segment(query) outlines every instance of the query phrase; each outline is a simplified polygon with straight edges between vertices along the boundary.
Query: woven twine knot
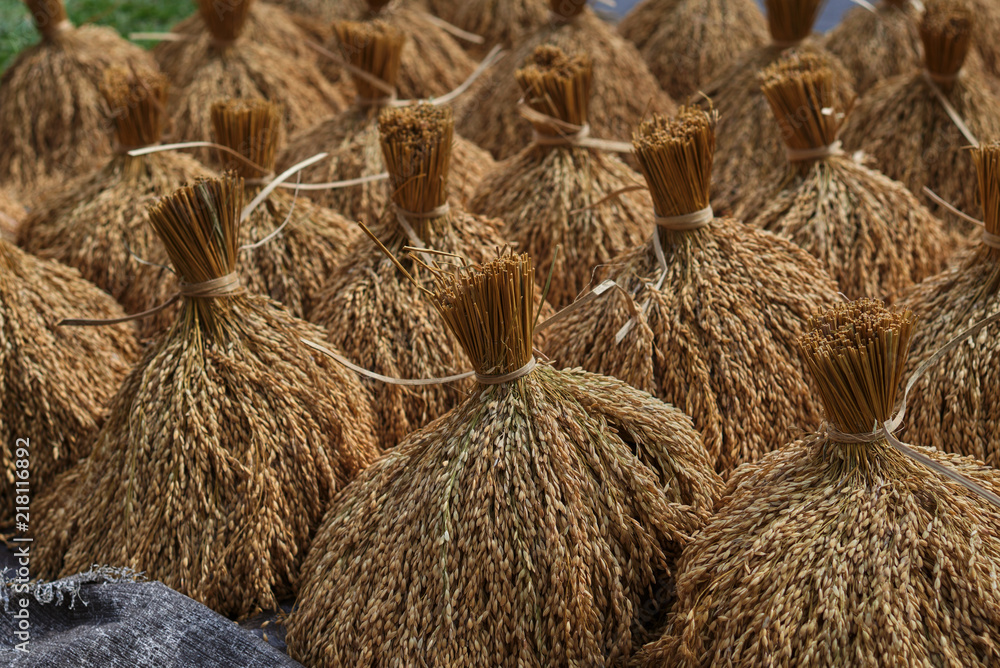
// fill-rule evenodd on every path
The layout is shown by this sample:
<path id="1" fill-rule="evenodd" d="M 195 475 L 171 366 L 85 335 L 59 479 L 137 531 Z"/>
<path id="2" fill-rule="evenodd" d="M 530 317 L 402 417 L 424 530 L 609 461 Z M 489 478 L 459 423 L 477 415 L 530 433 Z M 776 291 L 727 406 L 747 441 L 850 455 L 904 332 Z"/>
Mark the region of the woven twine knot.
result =
<path id="1" fill-rule="evenodd" d="M 590 136 L 591 129 L 589 124 L 579 125 L 574 125 L 565 123 L 568 132 L 557 134 L 549 134 L 540 132 L 536 129 L 533 130 L 533 141 L 536 145 L 545 146 L 569 146 L 578 145 Z"/>
<path id="2" fill-rule="evenodd" d="M 831 144 L 819 147 L 807 149 L 800 149 L 786 148 L 786 154 L 789 162 L 800 162 L 818 160 L 833 156 L 843 155 L 842 142 L 839 139 Z"/>
<path id="3" fill-rule="evenodd" d="M 244 290 L 240 283 L 238 274 L 233 272 L 221 277 L 198 283 L 181 283 L 179 287 L 179 295 L 190 298 L 218 298 L 241 294 Z"/>
<path id="4" fill-rule="evenodd" d="M 533 371 L 537 365 L 537 360 L 533 355 L 530 360 L 524 365 L 518 369 L 507 374 L 499 375 L 484 375 L 477 373 L 474 375 L 478 383 L 489 385 L 498 385 L 514 381 L 527 375 Z"/>
<path id="5" fill-rule="evenodd" d="M 661 228 L 672 231 L 691 231 L 699 229 L 708 225 L 714 218 L 714 212 L 711 206 L 708 206 L 703 209 L 687 214 L 675 216 L 655 216 L 654 221 Z"/>

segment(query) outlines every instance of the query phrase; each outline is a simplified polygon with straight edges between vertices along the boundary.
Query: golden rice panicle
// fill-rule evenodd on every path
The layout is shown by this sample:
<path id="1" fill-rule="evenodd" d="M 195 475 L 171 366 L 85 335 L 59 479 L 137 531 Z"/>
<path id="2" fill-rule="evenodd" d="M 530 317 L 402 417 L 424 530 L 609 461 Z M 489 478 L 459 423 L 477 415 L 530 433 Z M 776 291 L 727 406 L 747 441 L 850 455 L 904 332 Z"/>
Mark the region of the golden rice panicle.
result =
<path id="1" fill-rule="evenodd" d="M 0 406 L 0 492 L 0 531 L 12 528 L 15 516 L 15 495 L 25 493 L 23 485 L 27 483 L 32 494 L 49 487 L 58 474 L 89 453 L 95 437 L 105 417 L 105 406 L 140 353 L 131 323 L 101 328 L 58 326 L 60 320 L 87 314 L 96 318 L 119 318 L 125 315 L 113 299 L 82 278 L 77 271 L 55 262 L 39 259 L 0 239 Z M 24 466 L 30 459 L 30 479 Z"/>
<path id="2" fill-rule="evenodd" d="M 640 177 L 614 154 L 558 141 L 588 124 L 593 74 L 592 58 L 582 53 L 571 55 L 553 45 L 541 45 L 515 74 L 526 105 L 540 114 L 529 117 L 537 136 L 515 156 L 500 164 L 484 177 L 468 206 L 474 212 L 505 221 L 505 233 L 522 250 L 539 260 L 537 278 L 542 283 L 552 276 L 547 299 L 558 309 L 573 302 L 591 281 L 593 267 L 607 262 L 624 250 L 642 242 L 649 235 L 652 212 L 647 194 L 633 192 Z"/>
<path id="3" fill-rule="evenodd" d="M 306 317 L 315 305 L 323 285 L 340 261 L 357 232 L 357 226 L 350 220 L 303 197 L 288 188 L 278 187 L 249 216 L 241 231 L 241 246 L 245 246 L 252 260 L 242 263 L 240 270 L 244 285 L 252 291 L 279 301 L 296 317 Z M 243 157 L 219 150 L 219 159 L 248 180 L 247 201 L 255 198 L 272 178 L 277 153 L 281 121 L 277 105 L 262 99 L 229 99 L 212 104 L 211 113 L 217 141 Z"/>
<path id="4" fill-rule="evenodd" d="M 126 41 L 111 28 L 87 25 L 76 28 L 68 21 L 62 0 L 29 0 L 26 4 L 42 37 L 40 42 L 24 49 L 12 60 L 0 78 L 0 182 L 27 205 L 42 202 L 64 181 L 83 175 L 96 168 L 112 151 L 111 134 L 99 88 L 105 69 L 114 65 L 143 68 L 152 66 L 152 60 L 141 48 Z"/>
<path id="5" fill-rule="evenodd" d="M 1000 469 L 1000 437 L 996 428 L 1000 417 L 1000 371 L 992 361 L 997 353 L 996 325 L 992 325 L 945 355 L 926 372 L 912 389 L 906 420 L 906 439 L 945 451 L 972 456 Z M 1000 250 L 995 240 L 1000 233 L 1000 143 L 995 142 L 970 151 L 977 166 L 985 229 L 972 235 L 973 245 L 947 270 L 918 284 L 901 297 L 901 302 L 920 316 L 922 325 L 915 332 L 909 374 L 940 349 L 956 334 L 1000 310 Z"/>
<path id="6" fill-rule="evenodd" d="M 849 298 L 894 299 L 901 290 L 943 269 L 958 240 L 901 184 L 861 164 L 842 151 L 836 141 L 839 126 L 850 122 L 854 97 L 845 76 L 826 58 L 790 53 L 760 73 L 761 87 L 786 144 L 786 168 L 767 176 L 775 185 L 746 192 L 737 208 L 749 214 L 748 224 L 785 236 L 819 259 Z"/>
<path id="7" fill-rule="evenodd" d="M 827 32 L 823 40 L 824 47 L 841 61 L 851 74 L 854 89 L 861 97 L 882 81 L 901 74 L 906 74 L 921 65 L 922 51 L 919 27 L 922 9 L 913 0 L 884 0 L 875 3 L 875 12 L 861 6 L 849 9 L 837 26 Z"/>
<path id="8" fill-rule="evenodd" d="M 370 406 L 354 375 L 326 358 L 315 355 L 299 339 L 320 340 L 323 331 L 293 317 L 274 302 L 247 292 L 228 279 L 239 263 L 239 229 L 243 197 L 242 179 L 232 173 L 220 179 L 200 180 L 163 198 L 151 208 L 150 219 L 183 283 L 194 287 L 174 325 L 151 344 L 109 404 L 109 413 L 91 454 L 45 488 L 32 509 L 41 519 L 36 537 L 44 544 L 32 564 L 46 580 L 74 573 L 95 562 L 132 567 L 228 616 L 244 616 L 262 609 L 275 609 L 279 600 L 294 595 L 299 566 L 330 499 L 377 455 Z"/>
<path id="9" fill-rule="evenodd" d="M 633 138 L 635 154 L 650 191 L 658 221 L 653 238 L 613 259 L 593 280 L 612 279 L 624 290 L 611 290 L 550 326 L 545 352 L 559 363 L 617 377 L 691 414 L 717 470 L 725 476 L 742 463 L 755 460 L 786 441 L 806 425 L 818 425 L 821 407 L 804 375 L 796 344 L 809 314 L 838 300 L 836 286 L 817 261 L 792 243 L 729 218 L 713 216 L 709 205 L 717 123 L 715 115 L 685 106 L 673 120 L 654 115 L 638 126 Z M 669 219 L 694 214 L 705 216 L 700 225 L 678 226 Z M 660 263 L 657 241 L 664 255 Z M 705 313 L 718 314 L 706 321 Z"/>
<path id="10" fill-rule="evenodd" d="M 914 193 L 921 196 L 926 186 L 953 206 L 966 213 L 978 210 L 978 197 L 975 165 L 968 146 L 1000 139 L 1000 100 L 992 91 L 996 89 L 977 61 L 974 65 L 967 58 L 980 16 L 971 12 L 967 3 L 961 0 L 941 0 L 929 4 L 918 28 L 924 45 L 925 60 L 922 67 L 885 81 L 862 99 L 844 129 L 842 138 L 846 149 L 863 151 L 880 171 L 904 184 Z M 937 214 L 953 231 L 965 235 L 974 229 L 970 223 L 925 198 L 931 211 Z"/>
<path id="11" fill-rule="evenodd" d="M 428 298 L 464 348 L 478 373 L 496 378 L 523 369 L 524 375 L 494 385 L 483 379 L 458 407 L 410 436 L 360 476 L 330 509 L 304 567 L 299 605 L 288 622 L 290 655 L 308 665 L 510 665 L 627 665 L 635 635 L 642 635 L 638 608 L 653 585 L 669 587 L 671 563 L 708 512 L 720 486 L 689 420 L 678 411 L 616 380 L 575 370 L 559 371 L 545 364 L 525 369 L 532 356 L 534 276 L 530 257 L 505 252 L 484 264 L 441 272 Z"/>
<path id="12" fill-rule="evenodd" d="M 707 667 L 723 662 L 739 668 L 775 663 L 799 666 L 933 664 L 989 667 L 1000 661 L 1000 650 L 991 638 L 1000 621 L 1000 592 L 992 585 L 1000 560 L 1000 510 L 977 494 L 902 454 L 882 439 L 864 441 L 823 430 L 790 444 L 735 472 L 714 516 L 683 553 L 677 579 L 678 602 L 663 638 L 646 646 L 634 664 L 643 668 L 658 666 Z M 870 435 L 878 422 L 891 418 L 916 320 L 908 311 L 891 311 L 873 299 L 838 305 L 813 319 L 801 345 L 834 426 L 849 433 Z M 1000 489 L 1000 474 L 982 463 L 914 444 L 923 456 L 954 470 L 994 493 Z"/>
<path id="13" fill-rule="evenodd" d="M 16 237 L 22 221 L 25 216 L 26 212 L 24 208 L 10 192 L 0 188 L 0 239 L 11 241 Z"/>
<path id="14" fill-rule="evenodd" d="M 685 100 L 703 88 L 748 51 L 765 45 L 768 40 L 767 24 L 759 6 L 754 0 L 643 0 L 635 5 L 618 25 L 618 32 L 636 46 L 648 64 L 651 71 L 666 92 L 676 100 Z"/>

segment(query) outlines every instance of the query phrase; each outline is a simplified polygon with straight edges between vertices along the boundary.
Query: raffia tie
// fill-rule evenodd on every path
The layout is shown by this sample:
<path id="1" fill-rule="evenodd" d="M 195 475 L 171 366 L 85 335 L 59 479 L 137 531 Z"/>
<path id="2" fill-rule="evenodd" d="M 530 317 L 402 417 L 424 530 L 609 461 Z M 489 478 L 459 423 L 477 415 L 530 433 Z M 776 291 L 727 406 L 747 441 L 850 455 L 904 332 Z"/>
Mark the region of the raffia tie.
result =
<path id="1" fill-rule="evenodd" d="M 182 298 L 222 298 L 243 294 L 245 290 L 240 283 L 239 276 L 235 271 L 221 277 L 198 283 L 181 283 L 177 292 L 165 302 L 153 308 L 143 312 L 115 319 L 65 319 L 59 322 L 58 326 L 100 326 L 113 325 L 146 318 L 161 312 Z"/>
<path id="2" fill-rule="evenodd" d="M 688 214 L 673 216 L 661 216 L 657 215 L 654 220 L 658 227 L 672 231 L 691 231 L 702 228 L 710 223 L 714 218 L 714 212 L 711 205 L 703 209 Z"/>
<path id="3" fill-rule="evenodd" d="M 439 218 L 447 215 L 450 211 L 450 204 L 447 202 L 437 207 L 426 212 L 413 212 L 403 209 L 397 205 L 395 208 L 397 221 L 406 234 L 412 245 L 416 248 L 425 248 L 425 244 L 416 232 L 410 222 L 413 219 L 430 219 Z M 421 253 L 422 260 L 429 265 L 433 264 L 431 258 L 425 253 Z"/>
<path id="4" fill-rule="evenodd" d="M 793 48 L 799 46 L 803 42 L 805 38 L 790 41 L 772 40 L 772 46 L 781 49 L 786 49 Z"/>
<path id="5" fill-rule="evenodd" d="M 590 136 L 590 124 L 576 125 L 531 108 L 522 97 L 518 104 L 518 111 L 520 115 L 534 125 L 541 124 L 551 126 L 557 129 L 558 134 L 550 134 L 538 131 L 536 126 L 533 133 L 533 144 L 541 146 L 572 146 L 619 153 L 629 153 L 633 151 L 632 143 L 595 138 Z"/>
<path id="6" fill-rule="evenodd" d="M 1000 250 L 1000 235 L 997 235 L 983 229 L 982 238 L 982 243 L 992 248 Z"/>
<path id="7" fill-rule="evenodd" d="M 801 162 L 819 160 L 829 157 L 843 155 L 842 142 L 838 140 L 829 145 L 807 149 L 802 149 L 786 148 L 786 154 L 789 162 Z"/>
<path id="8" fill-rule="evenodd" d="M 537 367 L 537 359 L 533 355 L 530 360 L 524 365 L 518 369 L 507 374 L 499 375 L 482 375 L 476 372 L 475 377 L 480 384 L 491 385 L 497 385 L 512 382 L 529 374 Z"/>

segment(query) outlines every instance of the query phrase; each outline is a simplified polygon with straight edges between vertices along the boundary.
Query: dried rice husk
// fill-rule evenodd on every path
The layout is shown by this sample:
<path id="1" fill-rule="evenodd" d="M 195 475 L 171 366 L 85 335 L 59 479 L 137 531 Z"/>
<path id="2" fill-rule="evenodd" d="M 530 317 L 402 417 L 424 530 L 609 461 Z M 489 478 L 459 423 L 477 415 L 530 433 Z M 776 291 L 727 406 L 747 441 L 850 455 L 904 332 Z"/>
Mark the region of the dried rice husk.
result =
<path id="1" fill-rule="evenodd" d="M 756 190 L 771 174 L 785 167 L 784 149 L 781 134 L 775 125 L 767 102 L 761 94 L 758 73 L 780 59 L 786 53 L 818 54 L 824 52 L 818 42 L 811 35 L 812 28 L 823 4 L 823 0 L 765 0 L 771 43 L 749 51 L 704 87 L 701 105 L 707 110 L 716 109 L 720 118 L 717 130 L 718 144 L 714 173 L 713 206 L 719 211 L 729 213 L 740 219 L 746 218 L 735 206 L 747 192 Z M 838 62 L 830 65 L 847 75 L 846 71 Z"/>
<path id="2" fill-rule="evenodd" d="M 112 147 L 98 86 L 105 69 L 112 65 L 143 67 L 153 65 L 150 57 L 138 47 L 127 42 L 110 28 L 91 26 L 75 27 L 69 23 L 61 0 L 25 0 L 41 36 L 41 42 L 24 50 L 11 62 L 0 79 L 0 164 L 0 182 L 27 205 L 43 195 L 65 178 L 85 173 L 109 155 Z"/>
<path id="3" fill-rule="evenodd" d="M 677 583 L 679 600 L 667 635 L 645 649 L 634 664 L 641 667 L 778 666 L 990 666 L 1000 662 L 995 630 L 1000 626 L 1000 593 L 994 583 L 1000 564 L 1000 511 L 974 493 L 903 455 L 884 440 L 867 443 L 838 442 L 837 437 L 821 432 L 806 437 L 736 471 L 714 516 L 683 553 Z M 912 315 L 889 312 L 872 300 L 838 306 L 812 321 L 814 330 L 802 338 L 806 359 L 817 380 L 829 420 L 843 430 L 864 433 L 890 417 L 905 362 Z M 998 472 L 975 460 L 949 455 L 930 448 L 910 446 L 928 458 L 952 468 L 991 491 L 1000 492 Z"/>
<path id="4" fill-rule="evenodd" d="M 11 241 L 15 238 L 22 221 L 25 216 L 26 212 L 22 205 L 8 192 L 0 187 L 0 239 Z"/>
<path id="5" fill-rule="evenodd" d="M 110 413 L 89 456 L 43 491 L 33 505 L 33 573 L 49 578 L 74 573 L 93 563 L 132 567 L 223 614 L 235 616 L 277 607 L 277 600 L 293 593 L 301 559 L 331 497 L 377 456 L 371 412 L 363 390 L 349 371 L 311 352 L 300 340 L 320 337 L 322 332 L 265 298 L 242 291 L 211 297 L 187 297 L 175 324 L 156 339 L 110 403 Z M 149 216 L 181 278 L 190 285 L 223 278 L 235 271 L 243 187 L 239 177 L 228 176 L 184 187 L 153 206 Z"/>
<path id="6" fill-rule="evenodd" d="M 940 450 L 973 456 L 996 468 L 1000 468 L 1000 395 L 1000 369 L 997 364 L 998 340 L 995 330 L 984 330 L 975 337 L 944 356 L 927 371 L 912 389 L 906 420 L 908 439 Z M 901 297 L 901 302 L 921 319 L 922 325 L 914 335 L 910 364 L 911 371 L 930 357 L 957 333 L 1000 310 L 1000 250 L 983 242 L 963 254 L 951 268 L 915 286 Z M 994 143 L 972 151 L 978 172 L 987 234 L 1000 235 L 1000 144 Z"/>
<path id="7" fill-rule="evenodd" d="M 493 45 L 499 44 L 506 48 L 516 48 L 529 38 L 535 31 L 543 27 L 549 20 L 549 3 L 544 0 L 427 0 L 427 5 L 433 13 L 461 29 L 483 37 L 483 43 L 479 45 L 470 42 L 462 44 L 470 51 L 480 57 Z"/>
<path id="8" fill-rule="evenodd" d="M 476 67 L 476 63 L 465 51 L 452 35 L 433 23 L 433 19 L 420 3 L 407 0 L 387 3 L 379 0 L 369 0 L 360 11 L 348 12 L 341 10 L 328 11 L 326 18 L 331 21 L 346 18 L 356 21 L 381 21 L 402 32 L 405 37 L 396 85 L 399 95 L 403 99 L 424 99 L 440 96 L 456 88 L 466 80 Z M 341 67 L 327 60 L 323 65 L 324 72 L 331 77 L 338 76 Z M 328 47 L 335 52 L 342 47 L 342 36 L 330 35 Z M 347 13 L 344 17 L 336 16 Z"/>
<path id="9" fill-rule="evenodd" d="M 37 259 L 0 238 L 0 407 L 0 477 L 0 528 L 13 524 L 15 505 L 15 481 L 18 461 L 25 457 L 16 455 L 16 448 L 28 447 L 30 472 L 28 492 L 33 498 L 51 485 L 54 476 L 88 454 L 103 419 L 105 406 L 139 354 L 133 328 L 127 324 L 99 329 L 58 327 L 59 320 L 82 312 L 110 318 L 124 315 L 113 299 L 82 278 L 76 270 L 51 261 Z M 32 520 L 32 531 L 39 526 Z"/>
<path id="10" fill-rule="evenodd" d="M 768 41 L 767 24 L 755 0 L 644 0 L 633 8 L 618 25 L 618 32 L 637 46 L 663 90 L 676 100 L 687 99 L 714 80 L 748 51 L 765 46 Z"/>
<path id="11" fill-rule="evenodd" d="M 594 149 L 569 145 L 543 145 L 533 142 L 485 176 L 468 207 L 478 214 L 503 220 L 507 224 L 504 235 L 532 257 L 540 258 L 538 277 L 544 282 L 552 270 L 547 300 L 558 310 L 570 304 L 590 282 L 593 267 L 607 262 L 621 252 L 642 242 L 648 236 L 649 222 L 653 218 L 652 204 L 646 192 L 630 192 L 615 196 L 621 189 L 641 183 L 641 178 L 613 154 Z M 591 59 L 586 55 L 567 56 L 557 47 L 540 45 L 516 75 L 529 107 L 561 122 L 581 127 L 587 123 L 592 71 Z M 559 136 L 565 131 L 551 123 L 538 121 L 533 124 L 540 135 Z"/>
<path id="12" fill-rule="evenodd" d="M 836 286 L 816 260 L 787 240 L 728 218 L 716 217 L 702 227 L 688 231 L 656 227 L 667 268 L 665 276 L 652 239 L 615 259 L 599 276 L 615 280 L 625 293 L 611 292 L 584 305 L 550 327 L 545 352 L 558 362 L 617 377 L 682 409 L 694 418 L 716 470 L 727 475 L 740 464 L 755 460 L 789 440 L 796 432 L 820 424 L 820 409 L 795 353 L 797 337 L 804 331 L 807 317 L 838 300 Z M 641 124 L 633 141 L 659 217 L 671 217 L 694 213 L 708 207 L 715 138 L 715 118 L 693 108 L 684 108 L 673 122 L 655 116 Z M 634 324 L 619 344 L 615 335 L 635 316 Z"/>
<path id="13" fill-rule="evenodd" d="M 823 42 L 824 47 L 841 61 L 852 76 L 854 91 L 863 96 L 877 83 L 901 74 L 908 74 L 922 64 L 922 49 L 918 25 L 922 12 L 912 0 L 883 0 L 875 6 L 875 11 L 859 6 L 848 11 L 838 25 L 825 35 Z"/>
<path id="14" fill-rule="evenodd" d="M 162 42 L 154 51 L 162 69 L 169 77 L 176 91 L 169 100 L 168 112 L 174 123 L 172 138 L 178 141 L 198 141 L 210 139 L 213 129 L 210 111 L 214 102 L 230 99 L 265 99 L 280 106 L 283 112 L 284 128 L 290 132 L 311 126 L 348 105 L 344 88 L 326 79 L 315 59 L 296 56 L 285 48 L 276 47 L 246 32 L 251 0 L 225 0 L 230 12 L 216 13 L 215 0 L 198 0 L 200 16 L 208 30 L 194 41 Z M 207 164 L 215 157 L 209 149 L 199 149 L 197 156 Z M 261 31 L 269 29 L 268 25 L 258 26 Z"/>
<path id="15" fill-rule="evenodd" d="M 849 155 L 833 154 L 787 164 L 782 176 L 771 175 L 769 180 L 778 182 L 775 189 L 757 187 L 736 210 L 748 212 L 749 224 L 786 236 L 818 258 L 849 298 L 892 298 L 901 290 L 944 269 L 957 240 L 903 185 L 854 161 Z M 812 150 L 833 145 L 846 116 L 850 113 L 855 98 L 846 79 L 830 66 L 829 56 L 792 55 L 766 69 L 761 76 L 763 90 L 790 150 Z"/>
<path id="16" fill-rule="evenodd" d="M 668 573 L 672 560 L 707 515 L 721 485 L 687 416 L 615 379 L 540 365 L 523 377 L 498 385 L 479 384 L 463 404 L 418 432 L 360 475 L 328 512 L 305 565 L 298 607 L 289 618 L 287 639 L 291 655 L 306 665 L 624 666 L 631 652 L 631 626 L 641 596 L 659 574 Z M 480 374 L 497 376 L 521 369 L 532 357 L 534 273 L 528 256 L 503 255 L 484 265 L 442 274 L 430 299 Z"/>
<path id="17" fill-rule="evenodd" d="M 194 158 L 177 152 L 162 152 L 132 158 L 125 151 L 158 143 L 164 126 L 168 84 L 165 77 L 154 70 L 116 68 L 106 70 L 100 89 L 110 110 L 109 119 L 116 129 L 117 151 L 99 170 L 68 183 L 63 189 L 34 208 L 20 229 L 19 245 L 38 256 L 53 259 L 78 269 L 85 278 L 110 294 L 130 313 L 139 313 L 164 303 L 178 288 L 175 276 L 166 266 L 168 259 L 162 244 L 149 224 L 147 212 L 148 205 L 190 181 L 211 176 L 211 172 Z M 140 338 L 147 339 L 171 324 L 176 316 L 179 305 L 142 320 L 139 324 Z"/>
<path id="18" fill-rule="evenodd" d="M 321 183 L 351 179 L 379 174 L 385 171 L 378 135 L 377 120 L 379 111 L 389 104 L 375 101 L 386 98 L 386 93 L 360 77 L 354 77 L 358 98 L 351 107 L 293 136 L 277 160 L 279 169 L 284 169 L 322 150 L 329 153 L 328 158 L 303 171 L 303 181 Z M 336 25 L 344 57 L 353 65 L 373 75 L 391 86 L 396 86 L 405 37 L 401 31 L 381 21 L 361 22 L 341 22 Z M 389 204 L 389 192 L 384 182 L 373 182 L 361 186 L 339 189 L 307 191 L 311 199 L 352 219 L 376 220 Z M 484 174 L 493 167 L 494 161 L 488 152 L 457 136 L 453 150 L 452 191 L 459 202 L 467 202 Z"/>
<path id="19" fill-rule="evenodd" d="M 977 205 L 975 166 L 967 147 L 969 143 L 932 90 L 922 70 L 916 70 L 886 81 L 861 100 L 843 132 L 844 145 L 851 150 L 862 150 L 872 157 L 879 170 L 904 184 L 914 193 L 920 195 L 925 185 L 962 211 L 974 211 Z M 932 76 L 944 77 L 957 76 L 953 83 L 935 83 L 975 136 L 984 142 L 1000 138 L 1000 100 L 989 93 L 989 84 L 975 68 L 963 68 L 964 59 L 971 45 L 974 17 L 964 5 L 948 0 L 929 5 L 920 27 L 926 55 L 925 66 Z M 968 225 L 949 215 L 945 221 L 963 232 L 969 232 Z M 931 210 L 944 216 L 946 208 L 930 202 Z"/>
<path id="20" fill-rule="evenodd" d="M 510 157 L 523 149 L 531 140 L 530 126 L 522 121 L 516 103 L 522 94 L 514 74 L 540 44 L 552 44 L 567 53 L 588 53 L 593 60 L 593 70 L 598 73 L 593 82 L 593 95 L 588 114 L 594 136 L 609 139 L 626 139 L 642 118 L 651 113 L 670 113 L 674 111 L 673 101 L 663 92 L 635 47 L 621 37 L 582 2 L 566 3 L 562 0 L 550 0 L 554 19 L 493 66 L 456 105 L 457 128 L 460 135 L 488 150 L 498 159 Z"/>
<path id="21" fill-rule="evenodd" d="M 444 327 L 433 307 L 424 300 L 421 288 L 398 275 L 396 267 L 367 237 L 356 240 L 324 289 L 308 319 L 327 328 L 327 339 L 358 365 L 384 375 L 400 378 L 435 378 L 449 375 L 466 364 L 458 343 L 444 333 Z M 423 246 L 479 262 L 506 243 L 499 231 L 500 222 L 471 214 L 456 206 L 436 217 L 406 219 L 422 243 L 410 239 L 396 218 L 400 210 L 417 214 L 430 213 L 447 202 L 454 120 L 450 108 L 423 105 L 385 110 L 379 122 L 384 163 L 390 174 L 391 201 L 372 227 L 372 232 L 387 249 L 398 256 L 406 246 Z M 392 448 L 410 433 L 446 413 L 464 398 L 468 383 L 433 385 L 412 388 L 364 380 L 376 414 L 382 448 Z M 417 262 L 406 258 L 400 260 L 419 285 L 430 284 L 434 274 Z"/>
<path id="22" fill-rule="evenodd" d="M 248 289 L 281 302 L 295 317 L 304 317 L 312 308 L 323 285 L 339 263 L 357 232 L 356 226 L 348 219 L 280 186 L 269 194 L 240 227 L 241 244 L 245 246 L 262 242 L 284 224 L 284 229 L 268 242 L 249 250 L 249 257 L 240 268 L 241 280 Z M 245 199 L 249 202 L 264 189 L 270 177 L 261 179 L 261 168 L 273 173 L 278 143 L 280 114 L 276 106 L 264 100 L 230 100 L 215 103 L 211 110 L 217 142 L 241 154 L 246 160 L 238 160 L 220 151 L 219 160 L 229 161 L 228 167 L 248 179 Z"/>

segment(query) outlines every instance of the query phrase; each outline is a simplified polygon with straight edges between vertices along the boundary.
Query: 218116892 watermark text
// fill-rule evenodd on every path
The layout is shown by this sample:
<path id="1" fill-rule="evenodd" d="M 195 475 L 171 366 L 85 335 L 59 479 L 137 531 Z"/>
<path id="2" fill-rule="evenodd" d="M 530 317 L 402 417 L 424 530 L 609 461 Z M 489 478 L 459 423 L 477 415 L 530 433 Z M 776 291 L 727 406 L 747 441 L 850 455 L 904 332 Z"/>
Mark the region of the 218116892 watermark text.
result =
<path id="1" fill-rule="evenodd" d="M 13 614 L 14 647 L 16 651 L 29 653 L 30 632 L 29 593 L 30 571 L 30 545 L 33 540 L 30 534 L 30 498 L 31 494 L 30 479 L 30 439 L 20 437 L 15 444 L 15 478 L 14 482 L 15 518 L 15 533 L 11 540 L 14 547 L 14 557 L 16 561 L 14 581 L 12 590 L 10 615 Z"/>

